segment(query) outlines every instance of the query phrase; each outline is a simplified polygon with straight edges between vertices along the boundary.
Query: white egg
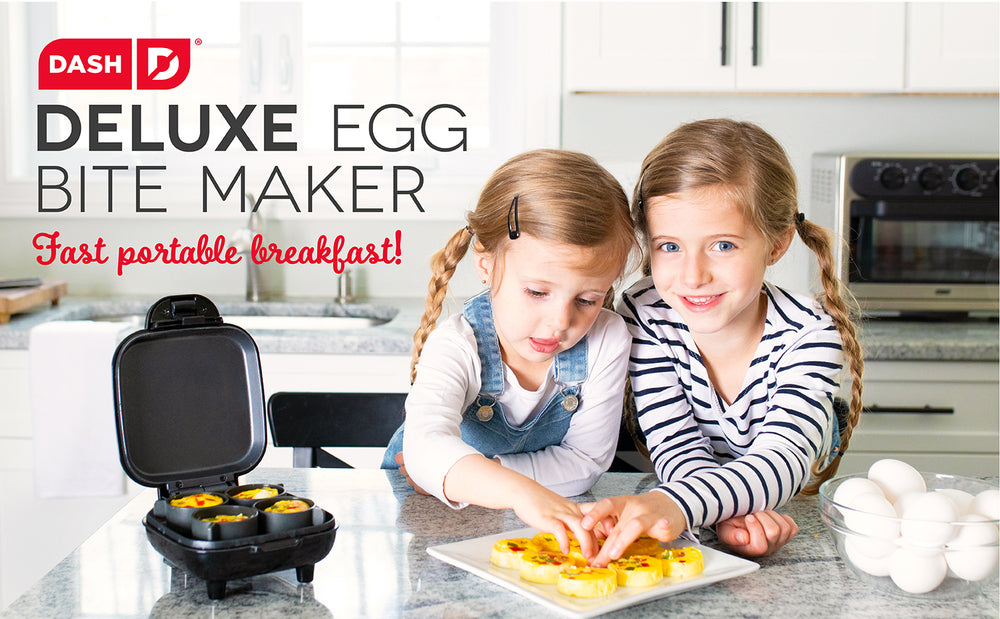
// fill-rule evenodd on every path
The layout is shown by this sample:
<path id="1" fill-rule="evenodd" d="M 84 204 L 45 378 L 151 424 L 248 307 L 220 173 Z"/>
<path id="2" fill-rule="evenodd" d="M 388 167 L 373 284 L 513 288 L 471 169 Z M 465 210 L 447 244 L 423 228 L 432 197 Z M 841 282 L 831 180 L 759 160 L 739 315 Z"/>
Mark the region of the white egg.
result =
<path id="1" fill-rule="evenodd" d="M 1000 555 L 996 546 L 992 546 L 947 552 L 945 555 L 949 569 L 949 574 L 968 581 L 977 581 L 985 579 L 992 574 L 997 566 Z"/>
<path id="2" fill-rule="evenodd" d="M 889 574 L 894 583 L 901 589 L 909 593 L 919 594 L 929 592 L 941 584 L 948 570 L 948 566 L 943 554 L 939 552 L 926 552 L 916 549 L 903 547 L 895 551 L 892 555 L 889 562 Z"/>
<path id="3" fill-rule="evenodd" d="M 906 511 L 902 515 L 902 521 L 900 525 L 900 534 L 903 539 L 910 543 L 922 546 L 942 546 L 950 541 L 957 532 L 954 523 L 958 518 L 954 502 L 945 495 L 934 492 L 928 492 L 917 497 L 906 507 Z"/>
<path id="4" fill-rule="evenodd" d="M 845 535 L 845 550 L 854 555 L 864 555 L 864 557 L 872 559 L 886 559 L 886 568 L 889 556 L 897 549 L 897 544 L 895 540 L 878 539 L 870 536 L 853 535 L 849 533 Z"/>
<path id="5" fill-rule="evenodd" d="M 996 525 L 985 517 L 977 514 L 969 514 L 959 519 L 959 531 L 949 543 L 947 548 L 965 548 L 995 544 L 1000 538 L 1000 531 Z"/>
<path id="6" fill-rule="evenodd" d="M 855 567 L 864 572 L 876 576 L 888 576 L 890 560 L 892 555 L 892 550 L 896 547 L 892 543 L 849 535 L 844 539 L 844 551 L 847 558 Z M 872 550 L 873 542 L 879 547 L 888 547 L 890 551 L 877 557 L 869 554 Z"/>
<path id="7" fill-rule="evenodd" d="M 973 501 L 975 497 L 969 493 L 958 489 L 948 488 L 936 489 L 935 492 L 948 496 L 954 502 L 959 518 L 969 513 Z"/>
<path id="8" fill-rule="evenodd" d="M 872 464 L 868 472 L 868 478 L 880 486 L 886 498 L 892 503 L 901 495 L 908 492 L 926 492 L 926 484 L 922 475 L 912 466 L 899 460 L 891 459 L 882 459 Z"/>
<path id="9" fill-rule="evenodd" d="M 866 478 L 858 477 L 851 477 L 840 483 L 834 493 L 833 498 L 834 502 L 845 506 L 850 505 L 854 497 L 864 493 L 871 493 L 882 494 L 881 488 L 874 482 Z"/>
<path id="10" fill-rule="evenodd" d="M 996 525 L 984 517 L 977 514 L 970 514 L 962 519 L 959 532 L 947 546 L 945 555 L 949 569 L 949 575 L 971 581 L 981 580 L 989 576 L 996 567 L 1000 558 L 1000 549 L 997 545 L 1000 534 Z"/>
<path id="11" fill-rule="evenodd" d="M 851 530 L 861 535 L 868 536 L 882 540 L 895 540 L 899 535 L 899 522 L 893 507 L 886 498 L 879 494 L 871 493 L 864 493 L 853 497 L 850 504 L 844 507 L 852 508 L 844 512 L 844 524 Z"/>
<path id="12" fill-rule="evenodd" d="M 914 500 L 924 495 L 922 492 L 908 492 L 901 495 L 893 502 L 893 506 L 898 516 L 901 517 L 908 507 L 910 505 L 914 502 Z"/>
<path id="13" fill-rule="evenodd" d="M 974 499 L 971 508 L 971 512 L 977 514 L 984 516 L 991 520 L 1000 520 L 1000 489 L 993 489 L 985 490 L 977 494 Z"/>

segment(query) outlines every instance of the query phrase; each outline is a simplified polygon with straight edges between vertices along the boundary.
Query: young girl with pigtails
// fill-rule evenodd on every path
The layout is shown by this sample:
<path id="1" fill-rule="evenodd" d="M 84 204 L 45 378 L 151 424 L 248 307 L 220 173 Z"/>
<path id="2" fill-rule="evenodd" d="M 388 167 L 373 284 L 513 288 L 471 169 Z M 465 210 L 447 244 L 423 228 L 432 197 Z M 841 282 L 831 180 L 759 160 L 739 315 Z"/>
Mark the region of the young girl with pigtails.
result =
<path id="1" fill-rule="evenodd" d="M 573 531 L 586 555 L 597 547 L 592 535 L 580 526 L 580 506 L 564 497 L 584 493 L 611 464 L 617 446 L 630 337 L 621 317 L 611 311 L 612 285 L 620 278 L 636 243 L 625 194 L 616 179 L 588 156 L 568 151 L 538 150 L 518 155 L 501 166 L 486 183 L 475 210 L 467 214 L 468 225 L 456 232 L 434 257 L 425 312 L 415 338 L 410 392 L 405 402 L 405 421 L 388 446 L 382 468 L 400 468 L 412 485 L 456 508 L 471 504 L 492 508 L 511 508 L 529 526 L 555 533 L 564 551 L 568 550 L 567 531 Z M 453 271 L 471 247 L 475 270 L 488 289 L 466 302 L 463 310 L 436 325 Z"/>
<path id="2" fill-rule="evenodd" d="M 861 412 L 863 359 L 852 320 L 833 266 L 830 234 L 798 211 L 795 175 L 781 146 L 758 125 L 715 118 L 683 125 L 668 135 L 645 158 L 633 197 L 632 217 L 648 254 L 646 276 L 625 292 L 618 307 L 633 337 L 629 371 L 635 406 L 633 421 L 640 427 L 660 484 L 646 495 L 610 498 L 585 507 L 584 528 L 601 530 L 608 537 L 594 564 L 601 565 L 616 557 L 641 533 L 669 542 L 686 530 L 715 525 L 720 541 L 743 555 L 762 555 L 774 552 L 794 536 L 798 528 L 790 518 L 772 511 L 801 491 L 815 492 L 819 483 L 835 474 Z M 815 299 L 784 290 L 764 280 L 766 268 L 782 258 L 796 234 L 818 258 L 824 294 Z M 840 424 L 833 404 L 846 363 L 852 378 L 849 412 Z"/>

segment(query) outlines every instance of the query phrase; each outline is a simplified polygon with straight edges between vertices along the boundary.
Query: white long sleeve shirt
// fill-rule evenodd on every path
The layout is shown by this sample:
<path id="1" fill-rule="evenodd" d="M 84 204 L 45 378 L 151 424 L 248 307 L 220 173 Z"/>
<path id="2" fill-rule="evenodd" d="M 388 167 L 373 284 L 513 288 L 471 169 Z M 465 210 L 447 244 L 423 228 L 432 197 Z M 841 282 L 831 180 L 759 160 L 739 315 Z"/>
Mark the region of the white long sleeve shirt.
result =
<path id="1" fill-rule="evenodd" d="M 649 277 L 642 279 L 624 293 L 619 308 L 633 337 L 629 368 L 639 419 L 661 485 L 657 489 L 672 497 L 684 511 L 690 527 L 708 526 L 729 518 L 779 506 L 799 492 L 809 479 L 812 461 L 829 450 L 836 423 L 832 403 L 843 368 L 841 340 L 832 320 L 812 298 L 787 292 L 766 282 L 764 288 L 768 303 L 765 328 L 738 397 L 727 406 L 715 390 L 692 337 L 679 314 L 662 300 Z"/>
<path id="2" fill-rule="evenodd" d="M 459 313 L 448 317 L 429 335 L 421 355 L 417 377 L 405 402 L 404 462 L 411 479 L 423 489 L 454 507 L 465 506 L 447 501 L 443 489 L 445 476 L 458 460 L 478 451 L 461 440 L 460 425 L 463 413 L 478 395 L 481 387 L 480 364 L 474 332 L 464 316 Z M 496 456 L 502 465 L 535 480 L 544 486 L 564 496 L 573 496 L 587 491 L 610 465 L 615 453 L 619 431 L 628 354 L 631 337 L 620 316 L 608 310 L 602 310 L 588 334 L 588 377 L 580 386 L 580 406 L 573 415 L 567 432 L 561 443 L 535 452 Z M 510 424 L 520 426 L 532 419 L 559 390 L 551 367 L 544 383 L 535 391 L 522 388 L 510 368 L 504 365 L 504 392 L 498 399 Z"/>

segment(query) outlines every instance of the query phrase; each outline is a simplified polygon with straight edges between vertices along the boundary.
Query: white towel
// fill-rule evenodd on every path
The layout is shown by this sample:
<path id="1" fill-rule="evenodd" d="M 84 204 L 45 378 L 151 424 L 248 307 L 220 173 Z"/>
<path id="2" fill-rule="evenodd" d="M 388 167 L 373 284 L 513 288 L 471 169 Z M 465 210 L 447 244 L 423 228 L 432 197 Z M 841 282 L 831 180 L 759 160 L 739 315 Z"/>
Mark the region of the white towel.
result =
<path id="1" fill-rule="evenodd" d="M 36 495 L 40 498 L 119 496 L 125 492 L 125 478 L 118 454 L 112 379 L 112 358 L 118 343 L 132 329 L 123 323 L 82 321 L 54 321 L 41 324 L 31 330 L 29 338 L 30 368 L 30 399 L 32 416 Z"/>

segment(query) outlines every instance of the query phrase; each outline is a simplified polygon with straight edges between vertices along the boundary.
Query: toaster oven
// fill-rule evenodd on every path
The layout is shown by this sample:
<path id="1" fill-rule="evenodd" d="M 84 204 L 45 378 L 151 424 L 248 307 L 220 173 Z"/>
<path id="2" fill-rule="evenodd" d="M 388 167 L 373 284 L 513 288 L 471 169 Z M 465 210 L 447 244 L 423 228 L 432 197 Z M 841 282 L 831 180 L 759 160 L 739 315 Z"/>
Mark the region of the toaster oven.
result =
<path id="1" fill-rule="evenodd" d="M 835 232 L 833 252 L 840 276 L 867 315 L 944 314 L 981 314 L 993 317 L 998 314 L 998 274 L 998 241 L 1000 206 L 998 202 L 998 158 L 996 154 L 817 153 L 812 158 L 810 218 Z"/>

